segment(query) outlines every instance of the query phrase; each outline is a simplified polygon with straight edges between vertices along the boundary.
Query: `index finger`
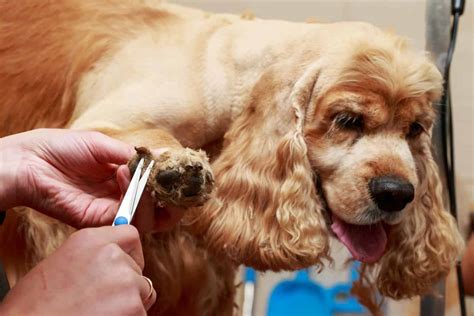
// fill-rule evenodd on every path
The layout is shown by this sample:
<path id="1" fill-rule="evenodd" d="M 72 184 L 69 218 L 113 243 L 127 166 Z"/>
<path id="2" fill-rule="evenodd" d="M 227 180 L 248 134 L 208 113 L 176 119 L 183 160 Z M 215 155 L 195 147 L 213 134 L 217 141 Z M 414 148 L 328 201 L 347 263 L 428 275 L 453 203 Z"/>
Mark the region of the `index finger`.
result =
<path id="1" fill-rule="evenodd" d="M 99 132 L 89 132 L 87 137 L 91 137 L 87 143 L 90 152 L 95 159 L 100 163 L 124 164 L 128 162 L 131 158 L 135 152 L 133 146 L 108 136 Z"/>

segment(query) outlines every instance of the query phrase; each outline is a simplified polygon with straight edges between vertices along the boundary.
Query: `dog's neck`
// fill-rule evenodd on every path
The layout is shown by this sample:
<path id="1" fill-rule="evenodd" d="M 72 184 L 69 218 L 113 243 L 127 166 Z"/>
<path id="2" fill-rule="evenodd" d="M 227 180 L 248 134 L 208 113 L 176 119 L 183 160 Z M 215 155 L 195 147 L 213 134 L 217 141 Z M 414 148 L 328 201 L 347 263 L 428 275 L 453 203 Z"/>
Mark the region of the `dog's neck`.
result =
<path id="1" fill-rule="evenodd" d="M 285 59 L 296 45 L 298 40 L 295 34 L 302 33 L 310 25 L 277 21 L 256 20 L 248 21 L 232 15 L 211 15 L 197 10 L 187 9 L 172 5 L 163 5 L 165 9 L 177 15 L 176 19 L 165 20 L 158 23 L 156 28 L 150 29 L 133 38 L 126 39 L 113 54 L 99 61 L 95 68 L 84 76 L 80 84 L 76 108 L 71 125 L 75 128 L 109 128 L 160 127 L 171 131 L 185 146 L 200 147 L 222 137 L 249 100 L 253 88 L 267 68 L 279 60 Z"/>
<path id="2" fill-rule="evenodd" d="M 211 17 L 217 20 L 224 19 L 229 21 L 229 25 L 221 27 L 210 36 L 203 59 L 204 63 L 203 71 L 204 85 L 207 106 L 211 113 L 221 113 L 215 121 L 218 132 L 215 136 L 222 136 L 235 119 L 249 103 L 253 89 L 266 71 L 276 63 L 287 60 L 301 53 L 296 48 L 302 46 L 297 34 L 306 34 L 310 29 L 315 30 L 314 25 L 270 20 L 244 20 L 234 16 L 216 15 Z M 294 72 L 303 64 L 294 64 Z"/>

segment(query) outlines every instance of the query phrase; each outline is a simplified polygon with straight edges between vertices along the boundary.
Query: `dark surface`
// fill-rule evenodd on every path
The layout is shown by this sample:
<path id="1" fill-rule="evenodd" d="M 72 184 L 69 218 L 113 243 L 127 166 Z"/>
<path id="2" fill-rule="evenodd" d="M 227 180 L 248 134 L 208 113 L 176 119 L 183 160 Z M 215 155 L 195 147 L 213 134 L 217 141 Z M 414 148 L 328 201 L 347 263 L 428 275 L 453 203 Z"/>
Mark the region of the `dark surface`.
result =
<path id="1" fill-rule="evenodd" d="M 5 274 L 2 263 L 0 261 L 0 301 L 2 301 L 4 297 L 5 297 L 9 290 L 9 286 L 8 281 Z M 4 211 L 0 211 L 0 225 L 2 224 L 5 218 L 6 212 Z"/>
<path id="2" fill-rule="evenodd" d="M 10 288 L 9 285 L 6 275 L 4 271 L 3 266 L 0 261 L 0 302 L 1 302 L 8 292 Z"/>

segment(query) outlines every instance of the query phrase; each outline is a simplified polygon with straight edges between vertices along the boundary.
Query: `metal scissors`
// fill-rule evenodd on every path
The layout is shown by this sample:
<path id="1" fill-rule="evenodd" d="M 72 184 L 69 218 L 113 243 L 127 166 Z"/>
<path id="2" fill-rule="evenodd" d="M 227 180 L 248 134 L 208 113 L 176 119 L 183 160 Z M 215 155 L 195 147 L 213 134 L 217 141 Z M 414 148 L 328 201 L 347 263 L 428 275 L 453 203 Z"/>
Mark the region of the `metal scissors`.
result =
<path id="1" fill-rule="evenodd" d="M 142 176 L 141 174 L 144 163 L 143 157 L 139 162 L 137 167 L 134 173 L 129 186 L 124 196 L 114 220 L 112 226 L 114 226 L 126 224 L 130 224 L 132 220 L 137 207 L 145 187 L 148 179 L 150 175 L 151 170 L 155 162 L 152 160 L 147 167 Z"/>

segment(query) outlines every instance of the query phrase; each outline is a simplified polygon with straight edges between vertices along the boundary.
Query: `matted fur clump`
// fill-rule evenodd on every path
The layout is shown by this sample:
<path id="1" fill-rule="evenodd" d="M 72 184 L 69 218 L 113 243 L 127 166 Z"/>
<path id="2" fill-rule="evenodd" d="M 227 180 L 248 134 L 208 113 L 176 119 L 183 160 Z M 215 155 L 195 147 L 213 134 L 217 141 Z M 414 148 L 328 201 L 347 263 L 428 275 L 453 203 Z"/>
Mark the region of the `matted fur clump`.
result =
<path id="1" fill-rule="evenodd" d="M 195 151 L 188 148 L 180 151 L 168 150 L 156 157 L 152 154 L 150 150 L 144 147 L 136 147 L 137 154 L 127 163 L 132 175 L 142 157 L 146 167 L 152 160 L 156 163 L 151 170 L 150 177 L 147 183 L 147 187 L 151 192 L 152 197 L 155 201 L 157 207 L 163 207 L 167 205 L 176 205 L 182 207 L 197 206 L 201 206 L 208 200 L 214 186 L 214 181 L 211 169 L 206 154 L 202 151 Z"/>

